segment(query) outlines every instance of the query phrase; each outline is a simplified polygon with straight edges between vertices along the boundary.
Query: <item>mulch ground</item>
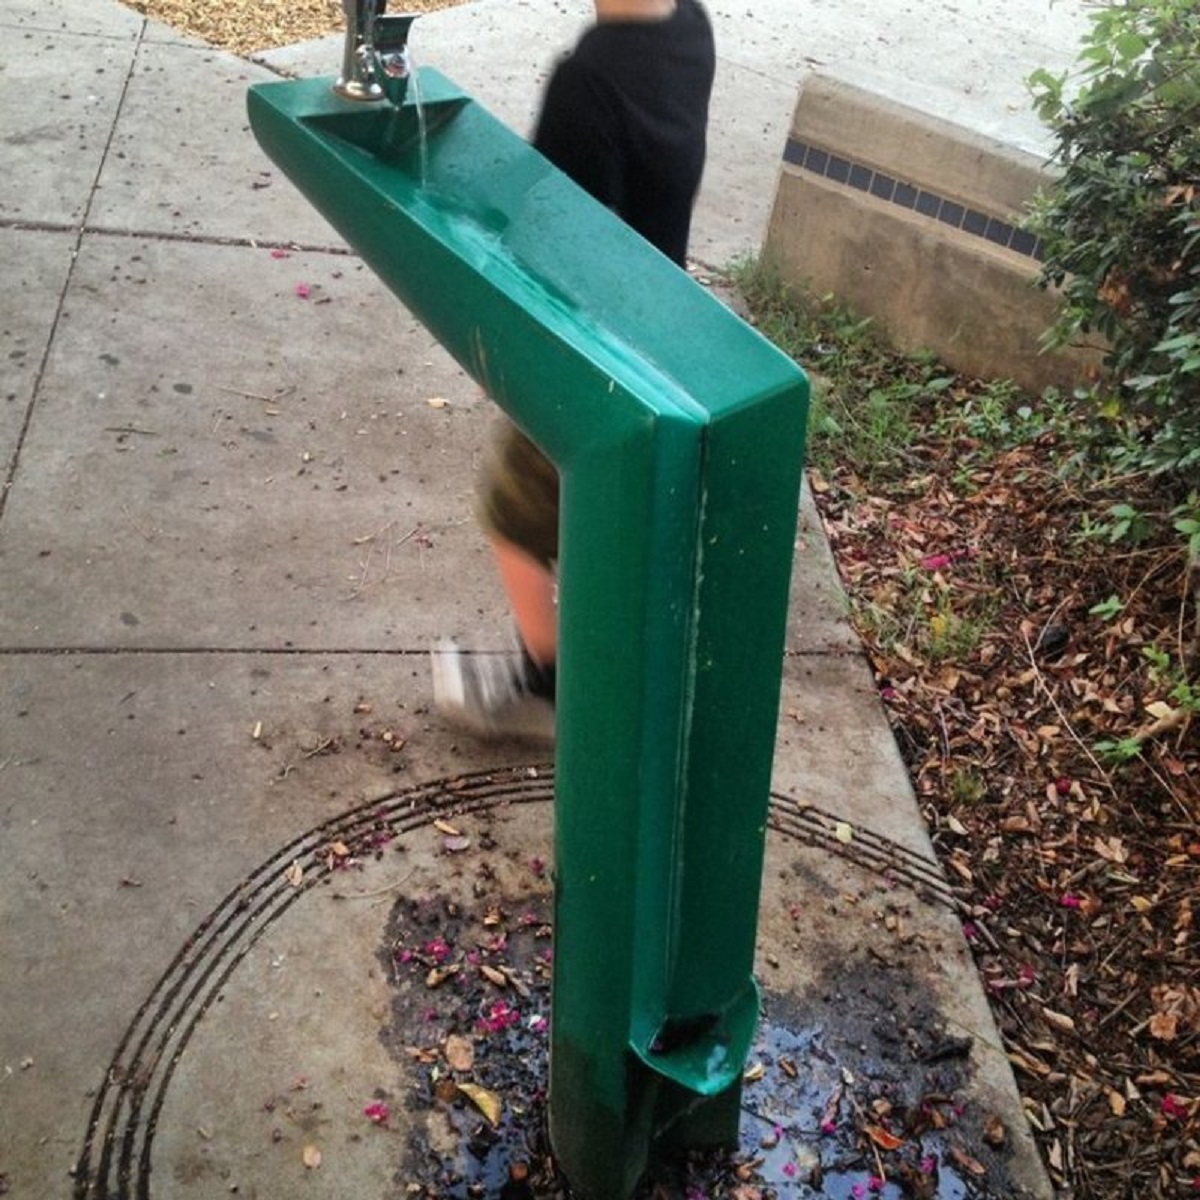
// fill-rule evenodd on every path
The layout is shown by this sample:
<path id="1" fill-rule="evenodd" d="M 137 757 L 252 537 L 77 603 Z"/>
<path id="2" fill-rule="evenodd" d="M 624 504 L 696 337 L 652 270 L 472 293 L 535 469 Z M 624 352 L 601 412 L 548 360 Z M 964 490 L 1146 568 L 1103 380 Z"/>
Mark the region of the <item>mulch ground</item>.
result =
<path id="1" fill-rule="evenodd" d="M 198 38 L 238 54 L 248 55 L 325 36 L 344 28 L 344 16 L 340 0 L 181 0 L 125 0 L 128 7 Z M 404 4 L 396 6 L 397 11 L 426 12 L 453 6 L 463 0 L 405 0 Z"/>
<path id="2" fill-rule="evenodd" d="M 824 521 L 893 726 L 943 863 L 963 902 L 964 927 L 1009 1051 L 1030 1120 L 1055 1181 L 1075 1200 L 1200 1196 L 1200 1006 L 1193 910 L 1200 890 L 1200 746 L 1185 703 L 1146 651 L 1194 661 L 1193 606 L 1180 539 L 1131 543 L 1103 535 L 1083 536 L 1086 514 L 1109 513 L 1115 503 L 1143 512 L 1162 511 L 1164 496 L 1130 481 L 1081 493 L 1064 480 L 1062 467 L 1072 448 L 1050 434 L 974 467 L 971 438 L 928 439 L 905 456 L 890 480 L 866 482 L 846 471 L 813 481 Z"/>

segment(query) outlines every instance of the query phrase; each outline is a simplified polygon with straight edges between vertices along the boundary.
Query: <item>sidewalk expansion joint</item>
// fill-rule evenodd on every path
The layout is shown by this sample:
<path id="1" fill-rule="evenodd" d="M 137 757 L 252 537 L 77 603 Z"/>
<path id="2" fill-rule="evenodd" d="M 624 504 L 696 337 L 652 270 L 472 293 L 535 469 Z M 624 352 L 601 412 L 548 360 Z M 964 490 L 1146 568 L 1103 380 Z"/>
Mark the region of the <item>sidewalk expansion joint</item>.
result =
<path id="1" fill-rule="evenodd" d="M 348 257 L 354 257 L 354 251 L 347 247 L 284 240 L 262 239 L 249 236 L 211 235 L 165 230 L 143 229 L 124 229 L 98 225 L 30 220 L 22 218 L 0 218 L 0 229 L 20 231 L 75 234 L 78 240 L 90 236 L 120 238 L 135 240 L 192 243 L 202 245 L 272 250 L 276 249 Z M 72 249 L 77 254 L 79 243 Z"/>
<path id="2" fill-rule="evenodd" d="M 226 657 L 253 656 L 303 657 L 398 657 L 415 656 L 425 658 L 429 653 L 429 648 L 322 647 L 268 646 L 218 647 L 212 646 L 140 647 L 63 645 L 59 646 L 0 646 L 0 659 L 27 656 L 55 657 L 84 656 L 138 657 L 203 656 Z"/>

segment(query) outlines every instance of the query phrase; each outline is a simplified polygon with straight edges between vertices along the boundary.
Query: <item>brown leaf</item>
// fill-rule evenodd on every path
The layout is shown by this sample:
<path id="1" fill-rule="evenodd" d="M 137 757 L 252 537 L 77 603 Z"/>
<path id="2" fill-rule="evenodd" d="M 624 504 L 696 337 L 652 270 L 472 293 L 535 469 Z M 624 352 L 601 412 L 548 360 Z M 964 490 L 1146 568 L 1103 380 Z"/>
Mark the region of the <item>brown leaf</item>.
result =
<path id="1" fill-rule="evenodd" d="M 1175 1041 L 1182 1024 L 1190 1032 L 1200 1031 L 1200 988 L 1192 986 L 1171 984 L 1154 986 L 1151 990 L 1151 1000 L 1155 1010 L 1150 1019 L 1148 1027 L 1152 1037 L 1163 1041 Z"/>
<path id="2" fill-rule="evenodd" d="M 986 1167 L 978 1160 L 959 1147 L 949 1147 L 949 1154 L 956 1164 L 971 1174 L 978 1176 L 987 1175 Z"/>
<path id="3" fill-rule="evenodd" d="M 294 888 L 299 886 L 303 879 L 304 872 L 302 867 L 298 860 L 294 860 L 289 867 L 285 875 L 286 880 L 289 885 Z"/>
<path id="4" fill-rule="evenodd" d="M 469 1039 L 457 1034 L 452 1034 L 447 1037 L 444 1049 L 445 1059 L 454 1070 L 462 1072 L 468 1072 L 472 1069 L 474 1061 L 474 1045 Z"/>
<path id="5" fill-rule="evenodd" d="M 1149 1020 L 1148 1027 L 1151 1036 L 1158 1040 L 1165 1041 L 1175 1041 L 1178 1034 L 1178 1015 L 1174 1013 L 1160 1013 L 1153 1014 Z"/>
<path id="6" fill-rule="evenodd" d="M 483 963 L 480 967 L 480 973 L 493 984 L 500 988 L 506 988 L 509 983 L 508 977 L 502 971 Z"/>
<path id="7" fill-rule="evenodd" d="M 1064 1032 L 1075 1032 L 1075 1021 L 1068 1015 L 1048 1008 L 1042 1007 L 1042 1014 L 1045 1020 L 1053 1027 Z"/>
<path id="8" fill-rule="evenodd" d="M 503 1106 L 501 1098 L 495 1093 L 479 1085 L 468 1083 L 458 1084 L 458 1091 L 475 1105 L 493 1127 L 498 1127 L 502 1114 Z"/>
<path id="9" fill-rule="evenodd" d="M 985 1119 L 982 1135 L 984 1142 L 994 1148 L 1000 1148 L 1006 1143 L 1007 1132 L 1002 1119 L 994 1114 Z"/>
<path id="10" fill-rule="evenodd" d="M 1036 1076 L 1048 1076 L 1052 1070 L 1050 1066 L 1036 1057 L 1017 1050 L 1009 1050 L 1008 1057 L 1011 1063 L 1019 1069 Z"/>
<path id="11" fill-rule="evenodd" d="M 894 1151 L 904 1144 L 903 1139 L 880 1126 L 867 1123 L 864 1128 L 866 1133 L 873 1143 L 882 1149 L 888 1151 Z"/>
<path id="12" fill-rule="evenodd" d="M 460 964 L 452 964 L 446 966 L 433 968 L 427 975 L 425 981 L 427 988 L 434 989 L 441 986 L 448 979 L 460 972 Z"/>

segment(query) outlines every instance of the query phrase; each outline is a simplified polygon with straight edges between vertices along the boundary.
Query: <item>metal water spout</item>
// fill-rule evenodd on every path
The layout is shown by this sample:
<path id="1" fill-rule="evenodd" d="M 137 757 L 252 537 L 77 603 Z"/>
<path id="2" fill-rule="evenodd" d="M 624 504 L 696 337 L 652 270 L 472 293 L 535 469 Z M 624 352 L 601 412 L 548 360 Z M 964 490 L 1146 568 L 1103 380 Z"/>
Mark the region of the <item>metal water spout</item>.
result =
<path id="1" fill-rule="evenodd" d="M 403 103 L 411 70 L 407 47 L 408 33 L 417 14 L 385 14 L 386 0 L 343 0 L 346 24 L 342 71 L 334 85 L 334 90 L 345 98 L 358 101 L 378 101 L 386 99 L 398 106 Z"/>

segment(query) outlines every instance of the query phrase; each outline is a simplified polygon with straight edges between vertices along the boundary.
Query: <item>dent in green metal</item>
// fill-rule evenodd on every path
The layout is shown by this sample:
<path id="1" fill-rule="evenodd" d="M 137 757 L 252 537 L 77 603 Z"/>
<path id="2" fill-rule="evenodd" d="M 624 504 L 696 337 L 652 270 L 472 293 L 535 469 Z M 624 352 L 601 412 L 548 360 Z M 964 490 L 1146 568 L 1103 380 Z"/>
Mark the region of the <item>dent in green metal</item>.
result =
<path id="1" fill-rule="evenodd" d="M 442 76 L 425 68 L 418 77 L 427 131 L 422 151 L 412 94 L 402 107 L 357 105 L 333 95 L 327 80 L 272 83 L 250 89 L 251 126 L 264 148 L 394 292 L 555 462 L 561 473 L 559 729 L 555 818 L 556 928 L 550 1074 L 550 1134 L 561 1168 L 584 1200 L 611 1200 L 632 1191 L 654 1144 L 735 1143 L 741 1073 L 758 1013 L 753 954 L 808 385 L 796 366 Z"/>

